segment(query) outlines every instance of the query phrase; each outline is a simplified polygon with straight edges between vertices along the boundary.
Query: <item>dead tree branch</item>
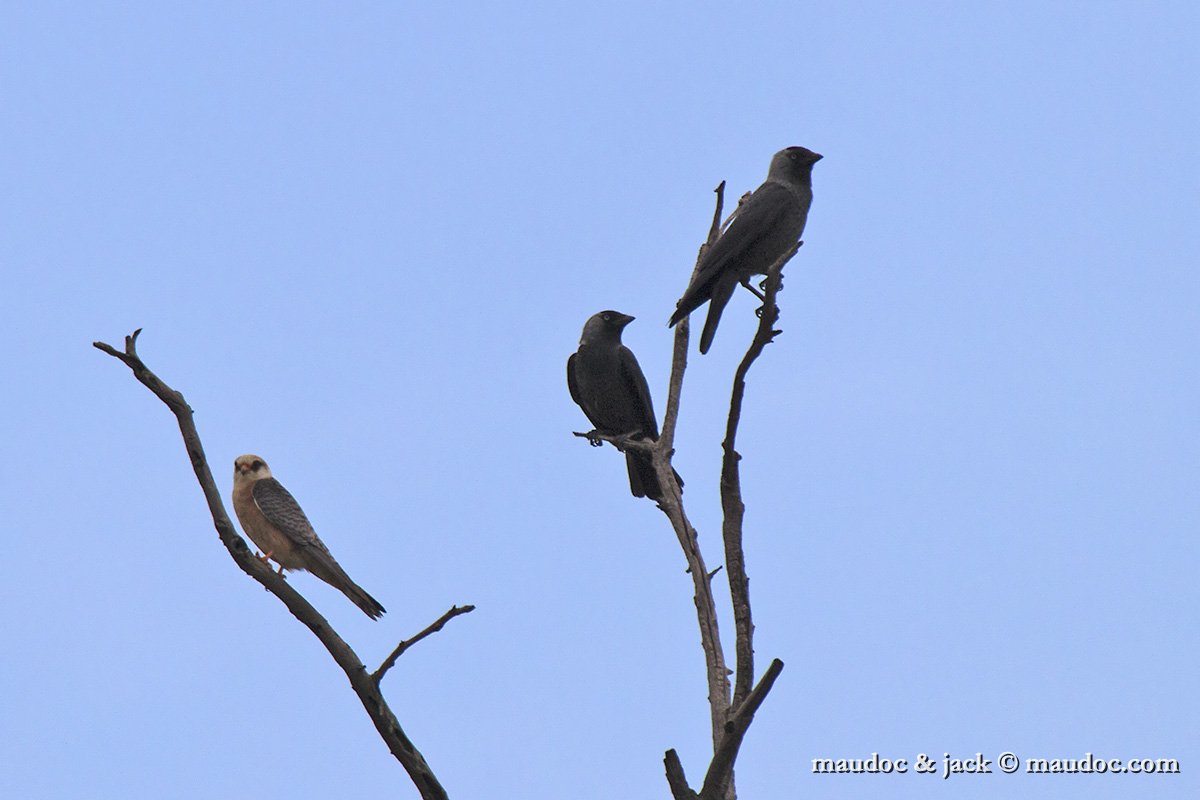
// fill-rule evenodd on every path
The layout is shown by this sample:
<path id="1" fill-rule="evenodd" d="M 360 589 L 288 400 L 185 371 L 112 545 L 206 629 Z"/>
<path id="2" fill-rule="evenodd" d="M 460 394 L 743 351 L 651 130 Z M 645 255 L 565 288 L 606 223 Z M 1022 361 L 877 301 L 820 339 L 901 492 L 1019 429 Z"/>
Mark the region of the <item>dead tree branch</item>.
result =
<path id="1" fill-rule="evenodd" d="M 769 692 L 784 666 L 782 661 L 775 659 L 759 682 L 743 702 L 736 706 L 725 726 L 724 737 L 712 760 L 699 796 L 701 800 L 722 800 L 732 779 L 733 767 L 743 739 L 756 712 Z"/>
<path id="2" fill-rule="evenodd" d="M 672 368 L 669 384 L 669 392 L 659 444 L 665 453 L 673 453 L 673 444 L 678 415 L 682 389 L 683 376 L 687 363 L 687 349 L 690 330 L 690 318 L 685 316 L 676 326 L 674 338 Z M 689 282 L 695 278 L 704 255 L 720 235 L 723 209 L 725 182 L 721 181 L 714 191 L 716 196 L 714 214 L 706 241 L 699 249 L 693 272 Z"/>
<path id="3" fill-rule="evenodd" d="M 664 490 L 659 506 L 670 522 L 684 554 L 693 583 L 695 605 L 705 659 L 714 752 L 720 743 L 730 701 L 729 672 L 720 640 L 718 617 L 709 575 L 699 546 L 697 533 L 686 516 L 682 501 L 682 494 L 670 462 L 686 364 L 689 335 L 689 321 L 686 317 L 676 325 L 673 348 L 673 356 L 667 404 L 661 435 L 653 445 L 652 458 L 659 481 Z M 708 237 L 698 254 L 696 263 L 697 269 L 706 250 L 719 236 L 725 184 L 721 182 L 715 190 L 716 205 Z"/>
<path id="4" fill-rule="evenodd" d="M 664 491 L 659 507 L 668 518 L 674 530 L 688 565 L 693 584 L 695 605 L 705 659 L 714 750 L 719 746 L 730 700 L 729 672 L 720 640 L 718 618 L 709 575 L 698 542 L 697 532 L 690 523 L 683 508 L 681 492 L 667 456 L 656 448 L 653 459 L 657 476 Z"/>
<path id="5" fill-rule="evenodd" d="M 784 665 L 776 658 L 753 690 L 753 629 L 742 539 L 743 506 L 737 463 L 740 457 L 734 448 L 748 369 L 778 332 L 773 327 L 779 318 L 776 296 L 781 287 L 781 269 L 799 248 L 799 243 L 769 268 L 765 282 L 759 327 L 748 351 L 736 371 L 723 451 L 721 486 L 724 549 L 735 622 L 737 670 L 734 694 L 731 699 L 729 675 L 719 637 L 717 617 L 711 587 L 712 574 L 705 568 L 695 532 L 684 513 L 681 492 L 670 463 L 687 354 L 689 322 L 685 317 L 676 327 L 670 388 L 662 435 L 650 448 L 660 485 L 667 488 L 659 505 L 675 530 L 693 578 L 696 605 L 706 663 L 713 730 L 714 753 L 699 795 L 689 787 L 678 754 L 672 748 L 664 756 L 665 773 L 674 800 L 733 800 L 736 796 L 733 781 L 734 763 L 750 723 Z M 707 250 L 725 229 L 721 222 L 724 182 L 717 189 L 716 209 L 708 238 L 697 257 L 696 270 Z"/>
<path id="6" fill-rule="evenodd" d="M 245 542 L 237 533 L 227 513 L 209 467 L 193 418 L 193 412 L 181 393 L 168 386 L 147 367 L 136 352 L 136 341 L 142 329 L 126 337 L 123 352 L 103 342 L 94 342 L 93 346 L 124 363 L 139 381 L 167 405 L 176 418 L 194 471 L 207 501 L 218 536 L 239 568 L 277 597 L 299 621 L 309 628 L 345 673 L 352 687 L 388 748 L 404 768 L 424 800 L 447 800 L 448 796 L 422 755 L 408 738 L 380 691 L 377 682 L 351 647 L 339 636 L 326 619 L 282 577 L 263 561 L 255 557 Z M 414 636 L 414 642 L 433 630 Z"/>
<path id="7" fill-rule="evenodd" d="M 730 674 L 720 640 L 718 617 L 710 581 L 721 568 L 707 570 L 695 531 L 684 512 L 681 489 L 671 465 L 689 338 L 689 320 L 685 316 L 675 327 L 672 365 L 666 409 L 660 437 L 656 441 L 594 431 L 573 433 L 597 446 L 606 440 L 620 450 L 650 455 L 663 494 L 657 504 L 672 524 L 692 577 L 696 612 L 705 659 L 714 754 L 699 795 L 689 787 L 676 750 L 667 750 L 663 763 L 674 800 L 734 800 L 733 765 L 742 741 L 753 717 L 784 665 L 776 658 L 757 686 L 751 688 L 753 677 L 752 621 L 742 541 L 743 506 L 737 463 L 740 457 L 734 447 L 749 367 L 778 332 L 773 327 L 779 316 L 775 298 L 781 287 L 781 269 L 801 245 L 797 244 L 768 269 L 762 300 L 759 328 L 745 357 L 737 368 L 724 441 L 720 490 L 723 513 L 723 541 L 736 630 L 737 685 L 731 695 Z M 716 205 L 707 240 L 700 249 L 693 274 L 694 279 L 707 250 L 717 240 L 737 211 L 722 225 L 724 181 L 716 189 Z"/>
<path id="8" fill-rule="evenodd" d="M 759 313 L 759 324 L 752 343 L 735 372 L 723 449 L 720 490 L 723 513 L 723 537 L 728 578 L 734 615 L 736 639 L 735 645 L 736 667 L 733 703 L 736 707 L 745 701 L 750 692 L 754 674 L 753 653 L 753 626 L 749 594 L 749 582 L 745 566 L 742 534 L 744 513 L 740 484 L 739 462 L 741 457 L 734 448 L 743 403 L 747 373 L 764 348 L 781 332 L 773 329 L 780 315 L 776 299 L 782 284 L 782 269 L 802 245 L 798 242 L 769 268 L 764 283 L 764 301 Z"/>
<path id="9" fill-rule="evenodd" d="M 683 767 L 677 753 L 673 748 L 665 752 L 664 765 L 668 783 L 674 800 L 698 800 L 698 795 L 692 790 L 687 782 Z"/>
<path id="10" fill-rule="evenodd" d="M 441 630 L 448 621 L 455 617 L 475 610 L 475 605 L 466 605 L 464 606 L 453 606 L 438 619 L 410 639 L 401 641 L 392 653 L 388 656 L 377 670 L 370 676 L 377 687 L 385 674 L 393 667 L 400 656 L 408 649 L 423 639 Z"/>
<path id="11" fill-rule="evenodd" d="M 573 432 L 574 436 L 587 439 L 594 443 L 608 442 L 621 452 L 630 450 L 652 456 L 656 448 L 656 443 L 645 439 L 633 438 L 627 434 L 623 435 L 612 435 L 602 433 L 596 430 L 586 432 Z"/>

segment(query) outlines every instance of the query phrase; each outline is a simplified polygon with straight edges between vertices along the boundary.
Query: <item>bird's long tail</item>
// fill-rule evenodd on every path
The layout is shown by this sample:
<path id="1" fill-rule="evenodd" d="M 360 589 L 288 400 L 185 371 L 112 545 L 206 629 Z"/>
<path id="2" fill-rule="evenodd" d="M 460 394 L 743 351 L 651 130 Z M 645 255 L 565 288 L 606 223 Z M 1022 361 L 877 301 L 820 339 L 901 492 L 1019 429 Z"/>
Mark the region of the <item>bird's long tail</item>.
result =
<path id="1" fill-rule="evenodd" d="M 384 607 L 368 593 L 351 580 L 347 574 L 330 555 L 318 562 L 312 565 L 317 568 L 309 570 L 319 578 L 343 593 L 357 606 L 372 619 L 377 619 L 385 613 Z"/>
<path id="2" fill-rule="evenodd" d="M 700 340 L 699 349 L 701 354 L 706 354 L 711 345 L 724 308 L 728 302 L 737 284 L 733 281 L 719 281 L 713 288 L 708 313 Z"/>
<path id="3" fill-rule="evenodd" d="M 647 455 L 639 453 L 627 452 L 626 456 L 631 492 L 635 497 L 647 497 L 657 502 L 661 501 L 663 494 L 661 486 L 651 458 Z M 678 472 L 673 470 L 675 478 L 682 490 L 684 483 Z"/>

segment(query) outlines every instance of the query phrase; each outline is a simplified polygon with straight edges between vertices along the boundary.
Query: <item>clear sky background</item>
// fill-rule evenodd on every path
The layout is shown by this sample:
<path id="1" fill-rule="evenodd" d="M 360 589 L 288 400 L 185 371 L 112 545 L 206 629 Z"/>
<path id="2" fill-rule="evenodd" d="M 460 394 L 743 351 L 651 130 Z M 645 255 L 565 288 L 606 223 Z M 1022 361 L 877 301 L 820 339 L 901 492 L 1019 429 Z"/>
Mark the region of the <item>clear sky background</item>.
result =
<path id="1" fill-rule="evenodd" d="M 805 246 L 787 270 L 781 336 L 753 370 L 740 437 L 759 669 L 778 656 L 787 666 L 747 737 L 737 770 L 742 798 L 1189 798 L 1199 793 L 1197 548 L 1200 429 L 1197 118 L 1200 16 L 1194 3 L 1015 3 L 531 4 L 53 3 L 7 3 L 0 12 L 3 389 L 3 528 L 0 796 L 14 798 L 417 797 L 327 654 L 278 602 L 236 569 L 217 539 L 171 415 L 122 365 L 90 347 L 143 327 L 142 356 L 193 405 L 209 458 L 227 493 L 235 455 L 263 454 L 350 574 L 390 609 L 377 623 L 309 574 L 290 578 L 371 665 L 454 603 L 479 607 L 403 657 L 384 685 L 402 722 L 454 798 L 666 798 L 661 755 L 674 746 L 697 782 L 710 752 L 703 664 L 685 564 L 666 521 L 651 502 L 630 497 L 620 455 L 570 436 L 589 425 L 567 394 L 564 367 L 588 315 L 611 307 L 638 317 L 625 333 L 663 411 L 671 336 L 664 324 L 687 281 L 722 178 L 733 198 L 759 184 L 776 149 L 800 144 L 821 152 Z M 675 461 L 710 565 L 720 564 L 717 474 L 730 377 L 755 325 L 751 296 L 738 292 L 708 356 L 691 355 Z M 902 757 L 958 755 L 1180 759 L 1177 776 L 813 776 L 812 758 Z"/>

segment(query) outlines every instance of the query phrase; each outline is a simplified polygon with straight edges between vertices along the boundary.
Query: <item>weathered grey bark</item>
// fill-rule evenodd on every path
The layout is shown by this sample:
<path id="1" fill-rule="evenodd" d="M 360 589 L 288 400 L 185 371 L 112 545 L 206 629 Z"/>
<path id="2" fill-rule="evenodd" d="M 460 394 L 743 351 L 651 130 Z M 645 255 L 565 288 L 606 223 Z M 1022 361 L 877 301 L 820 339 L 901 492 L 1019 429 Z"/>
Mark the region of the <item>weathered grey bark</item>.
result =
<path id="1" fill-rule="evenodd" d="M 759 323 L 754 339 L 735 372 L 723 449 L 720 489 L 723 512 L 723 537 L 726 561 L 726 572 L 730 588 L 736 631 L 736 676 L 733 700 L 734 706 L 743 703 L 750 693 L 754 675 L 753 654 L 753 627 L 749 595 L 749 581 L 746 571 L 742 538 L 744 507 L 741 495 L 739 464 L 741 457 L 734 449 L 749 369 L 765 348 L 780 332 L 772 328 L 780 316 L 776 298 L 781 285 L 781 272 L 784 265 L 794 256 L 801 244 L 799 242 L 770 267 L 763 284 L 764 303 L 759 312 Z"/>
<path id="2" fill-rule="evenodd" d="M 379 689 L 379 680 L 409 646 L 438 630 L 452 617 L 474 610 L 472 606 L 455 606 L 429 627 L 398 647 L 375 673 L 369 673 L 359 657 L 320 614 L 281 576 L 253 553 L 236 531 L 226 511 L 207 462 L 193 419 L 193 412 L 181 393 L 168 386 L 146 366 L 135 351 L 140 329 L 126 338 L 123 352 L 103 342 L 93 342 L 94 347 L 120 360 L 131 369 L 135 377 L 168 406 L 176 418 L 194 471 L 207 501 L 218 536 L 239 568 L 281 600 L 294 617 L 310 629 L 345 673 L 352 687 L 388 748 L 405 769 L 424 800 L 448 800 L 448 796 L 422 755 L 406 735 Z"/>

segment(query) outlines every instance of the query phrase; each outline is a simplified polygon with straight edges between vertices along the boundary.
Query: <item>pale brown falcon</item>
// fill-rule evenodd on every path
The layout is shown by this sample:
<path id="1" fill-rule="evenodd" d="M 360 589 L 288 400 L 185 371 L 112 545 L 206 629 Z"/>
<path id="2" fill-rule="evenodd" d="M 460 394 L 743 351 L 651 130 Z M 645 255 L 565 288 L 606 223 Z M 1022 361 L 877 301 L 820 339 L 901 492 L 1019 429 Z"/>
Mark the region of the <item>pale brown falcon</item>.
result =
<path id="1" fill-rule="evenodd" d="M 264 554 L 262 558 L 276 560 L 281 570 L 306 570 L 342 592 L 372 619 L 378 619 L 385 611 L 381 604 L 353 582 L 332 556 L 313 528 L 297 501 L 273 476 L 265 461 L 257 455 L 241 455 L 235 461 L 233 499 L 234 509 L 247 535 Z"/>

